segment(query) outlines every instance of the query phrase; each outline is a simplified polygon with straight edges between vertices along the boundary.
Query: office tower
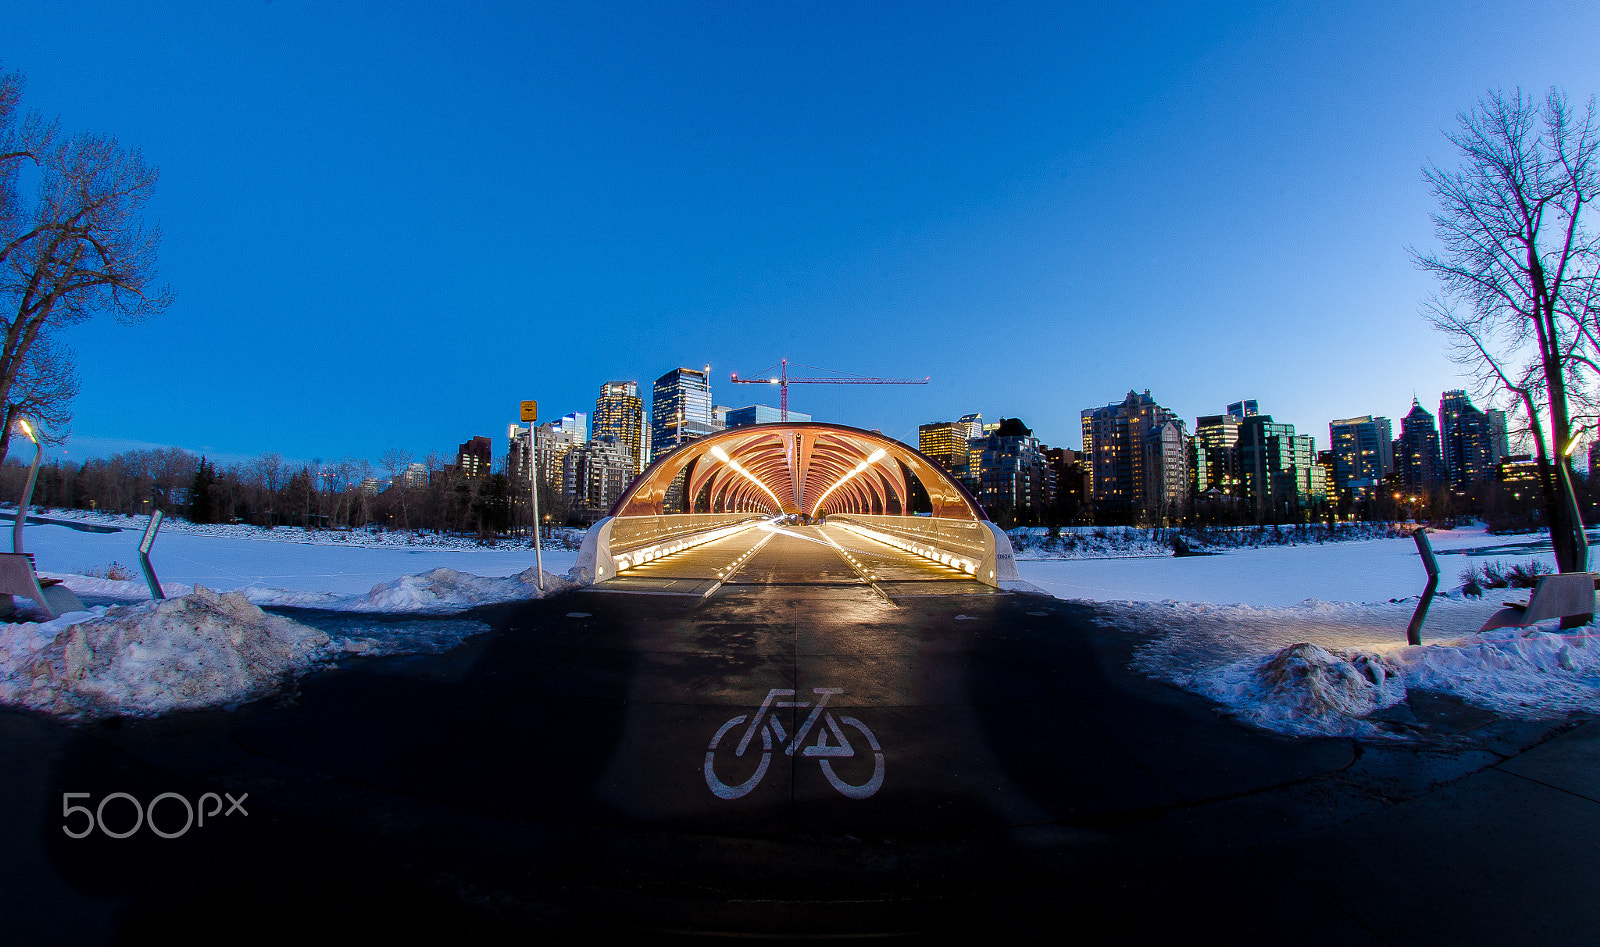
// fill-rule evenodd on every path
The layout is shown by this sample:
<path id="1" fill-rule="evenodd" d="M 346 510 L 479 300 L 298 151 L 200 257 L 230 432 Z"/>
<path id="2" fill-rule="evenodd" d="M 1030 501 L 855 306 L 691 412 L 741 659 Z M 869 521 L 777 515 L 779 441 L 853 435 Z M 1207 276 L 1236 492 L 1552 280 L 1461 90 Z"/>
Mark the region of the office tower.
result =
<path id="1" fill-rule="evenodd" d="M 1131 522 L 1138 518 L 1154 523 L 1180 509 L 1187 494 L 1187 437 L 1175 413 L 1153 401 L 1148 389 L 1141 395 L 1131 390 L 1123 402 L 1081 411 L 1084 451 L 1089 458 L 1093 509 L 1097 523 Z M 1175 429 L 1161 430 L 1169 422 L 1175 422 Z"/>
<path id="2" fill-rule="evenodd" d="M 1335 489 L 1341 499 L 1352 501 L 1372 501 L 1383 488 L 1383 480 L 1394 470 L 1392 425 L 1388 418 L 1369 415 L 1330 422 L 1330 444 L 1335 460 Z"/>
<path id="3" fill-rule="evenodd" d="M 1259 415 L 1258 401 L 1254 400 L 1243 400 L 1239 402 L 1232 403 L 1227 406 L 1227 415 L 1241 421 L 1251 417 L 1255 417 Z"/>
<path id="4" fill-rule="evenodd" d="M 593 421 L 593 439 L 605 436 L 614 437 L 633 459 L 635 475 L 643 471 L 645 456 L 643 403 L 639 396 L 637 383 L 633 381 L 611 381 L 602 385 L 600 396 L 597 400 Z"/>
<path id="5" fill-rule="evenodd" d="M 474 479 L 488 476 L 491 468 L 492 446 L 489 438 L 482 436 L 476 436 L 460 445 L 456 457 L 456 466 L 464 477 Z"/>
<path id="6" fill-rule="evenodd" d="M 1052 501 L 1049 489 L 1050 473 L 1039 442 L 1019 419 L 1002 419 L 983 441 L 978 470 L 978 500 L 991 515 L 1002 515 L 1007 512 L 1017 519 L 1026 522 L 1039 522 Z"/>
<path id="7" fill-rule="evenodd" d="M 1464 391 L 1457 389 L 1442 393 L 1440 407 L 1441 451 L 1446 477 L 1452 490 L 1465 493 L 1475 484 L 1488 478 L 1493 470 L 1490 460 L 1494 450 L 1488 417 L 1473 405 Z"/>
<path id="8" fill-rule="evenodd" d="M 1420 402 L 1414 399 L 1413 409 L 1402 419 L 1398 454 L 1395 458 L 1402 488 L 1414 494 L 1425 495 L 1435 487 L 1445 482 L 1439 435 L 1433 415 L 1421 407 Z"/>
<path id="9" fill-rule="evenodd" d="M 650 430 L 651 460 L 657 460 L 684 444 L 714 432 L 709 367 L 702 370 L 677 368 L 656 379 L 653 388 Z"/>
<path id="10" fill-rule="evenodd" d="M 964 415 L 959 421 L 932 422 L 918 427 L 918 450 L 957 478 L 965 477 L 969 467 L 970 442 L 982 436 L 983 421 L 980 413 Z"/>
<path id="11" fill-rule="evenodd" d="M 1313 436 L 1296 434 L 1292 424 L 1274 422 L 1271 416 L 1257 413 L 1240 422 L 1238 443 L 1241 495 L 1251 506 L 1259 521 L 1294 521 L 1302 519 L 1307 510 L 1326 499 L 1327 489 L 1324 470 L 1318 462 Z"/>
<path id="12" fill-rule="evenodd" d="M 713 405 L 712 410 L 712 423 L 713 429 L 719 431 L 724 430 L 728 427 L 727 420 L 728 413 L 733 410 L 730 406 L 722 405 Z"/>
<path id="13" fill-rule="evenodd" d="M 1239 495 L 1240 486 L 1237 445 L 1241 418 L 1231 414 L 1199 416 L 1193 438 L 1190 478 L 1193 491 L 1196 495 L 1214 491 L 1218 494 L 1235 497 Z"/>
<path id="14" fill-rule="evenodd" d="M 765 405 L 751 405 L 745 407 L 726 410 L 726 428 L 737 428 L 759 424 L 778 423 L 781 419 L 781 410 Z M 810 415 L 798 412 L 791 409 L 788 414 L 789 422 L 806 422 L 812 419 Z"/>

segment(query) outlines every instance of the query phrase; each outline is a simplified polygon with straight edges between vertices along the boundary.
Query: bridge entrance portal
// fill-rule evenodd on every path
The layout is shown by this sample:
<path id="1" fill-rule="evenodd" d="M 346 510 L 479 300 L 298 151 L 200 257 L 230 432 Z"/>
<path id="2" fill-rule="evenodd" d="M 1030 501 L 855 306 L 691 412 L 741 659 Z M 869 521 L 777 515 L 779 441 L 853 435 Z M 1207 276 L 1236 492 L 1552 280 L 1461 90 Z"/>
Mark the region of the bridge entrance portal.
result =
<path id="1" fill-rule="evenodd" d="M 901 583 L 938 581 L 998 587 L 1016 579 L 1013 551 L 1005 534 L 992 524 L 964 486 L 922 453 L 876 432 L 822 423 L 778 423 L 736 428 L 694 441 L 655 461 L 616 502 L 609 516 L 592 526 L 585 538 L 578 568 L 603 587 L 708 594 L 727 584 L 868 584 L 887 595 Z"/>

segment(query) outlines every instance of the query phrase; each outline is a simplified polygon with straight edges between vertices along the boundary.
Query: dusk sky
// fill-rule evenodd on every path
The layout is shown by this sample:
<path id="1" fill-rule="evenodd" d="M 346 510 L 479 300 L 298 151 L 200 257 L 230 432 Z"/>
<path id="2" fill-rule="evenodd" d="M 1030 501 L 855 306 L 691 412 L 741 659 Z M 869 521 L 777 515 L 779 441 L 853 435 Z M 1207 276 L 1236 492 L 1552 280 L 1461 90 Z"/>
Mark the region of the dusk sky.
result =
<path id="1" fill-rule="evenodd" d="M 1600 3 L 1578 2 L 1085 4 L 671 3 L 621 4 L 85 3 L 7 2 L 0 68 L 25 74 L 24 106 L 139 148 L 163 174 L 148 217 L 164 229 L 160 271 L 178 299 L 164 316 L 132 329 L 100 317 L 70 332 L 83 382 L 67 457 L 177 444 L 228 461 L 272 450 L 296 460 L 449 452 L 472 435 L 492 436 L 498 458 L 520 399 L 538 399 L 543 418 L 592 409 L 602 381 L 651 381 L 674 366 L 713 366 L 715 402 L 777 404 L 777 391 L 726 383 L 782 359 L 858 374 L 933 378 L 921 387 L 794 387 L 790 406 L 823 420 L 876 429 L 915 445 L 917 424 L 964 415 L 1019 416 L 1050 446 L 1079 446 L 1079 411 L 1145 388 L 1189 422 L 1244 397 L 1327 446 L 1328 420 L 1370 413 L 1404 416 L 1414 392 L 1435 412 L 1441 390 L 1466 383 L 1417 312 L 1433 288 L 1406 252 L 1433 243 L 1423 165 L 1457 160 L 1443 134 L 1488 88 L 1564 89 L 1580 103 L 1600 89 Z"/>

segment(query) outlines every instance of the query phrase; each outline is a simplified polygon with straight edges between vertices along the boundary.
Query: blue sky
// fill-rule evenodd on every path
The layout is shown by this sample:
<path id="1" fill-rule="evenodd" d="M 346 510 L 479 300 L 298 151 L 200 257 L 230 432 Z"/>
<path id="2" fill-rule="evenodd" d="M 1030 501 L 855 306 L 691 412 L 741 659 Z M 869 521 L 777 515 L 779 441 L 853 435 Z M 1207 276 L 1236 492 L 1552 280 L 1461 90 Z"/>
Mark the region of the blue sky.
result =
<path id="1" fill-rule="evenodd" d="M 1441 390 L 1464 383 L 1416 312 L 1431 288 L 1405 251 L 1432 242 L 1423 164 L 1455 160 L 1442 134 L 1488 87 L 1563 88 L 1580 101 L 1600 90 L 1600 4 L 1548 3 L 878 4 L 864 3 L 588 4 L 81 3 L 9 2 L 0 67 L 27 75 L 26 105 L 139 148 L 163 173 L 149 216 L 165 229 L 160 267 L 178 302 L 160 319 L 132 329 L 99 319 L 71 331 L 83 380 L 70 458 L 159 443 L 236 459 L 273 449 L 291 458 L 377 457 L 387 448 L 446 453 L 474 434 L 493 436 L 498 454 L 520 399 L 538 399 L 545 416 L 591 410 L 600 383 L 711 364 L 716 402 L 741 407 L 769 390 L 727 384 L 727 375 L 791 361 L 869 375 L 933 378 L 927 387 L 794 387 L 793 408 L 915 442 L 916 425 L 968 413 L 1022 417 L 1047 444 L 1078 446 L 1080 411 L 1143 388 L 1190 421 L 1243 397 L 1326 444 L 1328 420 L 1373 412 L 1400 419 L 1415 390 L 1433 411 Z"/>

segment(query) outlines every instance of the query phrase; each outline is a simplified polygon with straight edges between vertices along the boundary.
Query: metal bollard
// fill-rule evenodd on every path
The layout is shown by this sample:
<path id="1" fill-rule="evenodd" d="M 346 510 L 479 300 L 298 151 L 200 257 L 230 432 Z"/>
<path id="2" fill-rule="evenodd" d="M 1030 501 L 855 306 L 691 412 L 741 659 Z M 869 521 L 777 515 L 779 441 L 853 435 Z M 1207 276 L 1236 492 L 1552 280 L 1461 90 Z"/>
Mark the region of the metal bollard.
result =
<path id="1" fill-rule="evenodd" d="M 1407 633 L 1408 644 L 1421 645 L 1420 632 L 1439 581 L 1439 566 L 1424 528 L 1418 527 L 1413 536 L 1428 576 L 1428 581 L 1408 626 Z"/>
<path id="2" fill-rule="evenodd" d="M 161 524 L 163 515 L 161 509 L 156 509 L 153 513 L 139 545 L 138 553 L 141 566 L 153 599 L 162 601 L 165 597 L 149 560 L 149 553 Z"/>

